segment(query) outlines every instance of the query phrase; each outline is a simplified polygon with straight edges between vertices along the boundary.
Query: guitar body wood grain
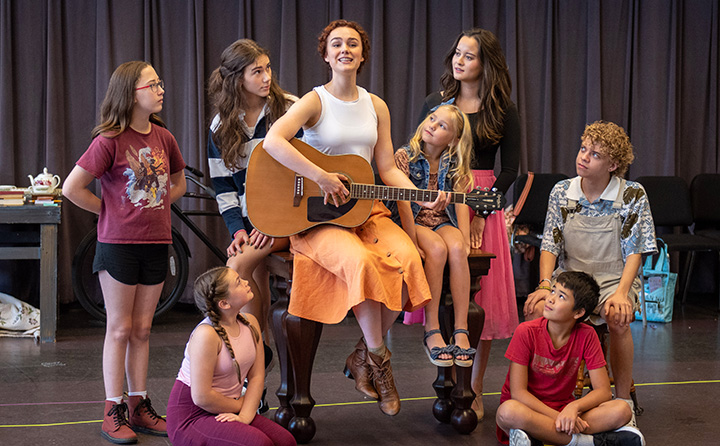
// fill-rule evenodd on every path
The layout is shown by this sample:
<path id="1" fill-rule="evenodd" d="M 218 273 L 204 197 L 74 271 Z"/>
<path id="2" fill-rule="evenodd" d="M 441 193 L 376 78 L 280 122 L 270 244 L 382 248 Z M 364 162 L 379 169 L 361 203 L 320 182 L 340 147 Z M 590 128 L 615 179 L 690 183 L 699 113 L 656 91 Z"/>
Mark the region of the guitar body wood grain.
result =
<path id="1" fill-rule="evenodd" d="M 246 177 L 246 196 L 248 216 L 252 225 L 263 234 L 274 237 L 284 237 L 296 234 L 318 225 L 328 223 L 344 227 L 356 227 L 366 221 L 370 214 L 373 206 L 373 200 L 352 200 L 339 208 L 331 204 L 322 205 L 323 195 L 318 185 L 307 178 L 300 178 L 301 184 L 299 188 L 295 173 L 278 162 L 265 151 L 261 142 L 254 150 L 249 160 Z M 371 166 L 359 155 L 326 155 L 297 139 L 293 139 L 289 142 L 312 162 L 326 170 L 344 175 L 353 183 L 374 184 L 374 174 Z M 296 200 L 296 188 L 300 196 Z"/>

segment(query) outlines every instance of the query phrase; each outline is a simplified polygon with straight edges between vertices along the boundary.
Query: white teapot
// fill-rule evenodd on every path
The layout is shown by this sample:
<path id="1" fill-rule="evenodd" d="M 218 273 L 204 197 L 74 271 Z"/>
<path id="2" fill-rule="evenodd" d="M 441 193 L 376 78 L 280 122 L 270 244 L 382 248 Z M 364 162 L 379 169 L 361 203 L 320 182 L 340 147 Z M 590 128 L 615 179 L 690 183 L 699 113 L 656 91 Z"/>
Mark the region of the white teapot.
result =
<path id="1" fill-rule="evenodd" d="M 61 181 L 59 175 L 54 175 L 48 172 L 47 168 L 45 167 L 42 173 L 34 177 L 28 174 L 33 192 L 38 193 L 49 193 L 53 191 L 58 187 Z"/>

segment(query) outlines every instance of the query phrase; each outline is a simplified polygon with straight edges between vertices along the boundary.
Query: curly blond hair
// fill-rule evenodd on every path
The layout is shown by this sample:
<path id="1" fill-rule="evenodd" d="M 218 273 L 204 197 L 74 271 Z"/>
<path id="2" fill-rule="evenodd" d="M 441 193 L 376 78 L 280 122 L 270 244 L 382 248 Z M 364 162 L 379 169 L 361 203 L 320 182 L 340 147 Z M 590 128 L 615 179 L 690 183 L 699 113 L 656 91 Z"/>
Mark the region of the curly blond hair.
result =
<path id="1" fill-rule="evenodd" d="M 599 144 L 612 161 L 618 165 L 617 169 L 611 173 L 621 178 L 625 176 L 628 168 L 634 160 L 633 147 L 628 136 L 623 128 L 614 123 L 600 120 L 586 126 L 581 138 L 581 142 L 588 138 L 595 144 Z"/>

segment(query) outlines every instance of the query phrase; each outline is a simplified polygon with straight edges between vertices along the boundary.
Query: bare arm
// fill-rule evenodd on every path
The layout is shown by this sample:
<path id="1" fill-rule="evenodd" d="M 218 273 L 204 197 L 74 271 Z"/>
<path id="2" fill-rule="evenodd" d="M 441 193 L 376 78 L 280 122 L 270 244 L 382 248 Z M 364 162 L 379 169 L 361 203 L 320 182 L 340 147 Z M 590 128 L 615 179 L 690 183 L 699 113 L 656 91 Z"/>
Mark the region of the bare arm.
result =
<path id="1" fill-rule="evenodd" d="M 417 236 L 417 232 L 410 202 L 403 201 L 399 201 L 396 203 L 398 208 L 398 212 L 401 222 L 403 228 L 415 245 L 423 258 L 424 258 L 424 254 L 420 248 L 418 243 Z"/>
<path id="2" fill-rule="evenodd" d="M 180 171 L 170 175 L 170 181 L 169 198 L 171 203 L 175 202 L 185 194 L 187 187 L 185 175 L 184 170 L 180 170 Z"/>
<path id="3" fill-rule="evenodd" d="M 88 189 L 89 184 L 96 178 L 92 174 L 80 166 L 76 165 L 66 179 L 62 189 L 63 195 L 79 207 L 92 213 L 99 214 L 101 209 L 101 199 Z"/>
<path id="4" fill-rule="evenodd" d="M 612 397 L 609 378 L 605 367 L 589 370 L 592 386 L 592 390 L 582 398 L 573 401 L 563 408 L 555 421 L 555 427 L 558 432 L 563 432 L 569 435 L 579 432 L 583 432 L 588 426 L 587 422 L 579 417 L 585 412 L 598 406 L 602 403 L 610 400 Z"/>
<path id="5" fill-rule="evenodd" d="M 539 263 L 539 274 L 540 280 L 547 279 L 541 284 L 550 286 L 550 280 L 555 267 L 557 256 L 548 251 L 541 251 Z M 540 302 L 544 301 L 546 297 L 550 294 L 550 290 L 538 289 L 528 295 L 527 299 L 524 305 L 523 311 L 526 318 L 536 312 L 536 308 Z M 534 317 L 540 317 L 536 313 Z"/>
<path id="6" fill-rule="evenodd" d="M 469 255 L 471 246 L 470 239 L 470 226 L 469 215 L 470 209 L 467 205 L 459 203 L 454 204 L 458 223 L 458 227 L 463 237 L 465 247 L 466 255 Z"/>
<path id="7" fill-rule="evenodd" d="M 327 172 L 310 161 L 294 148 L 289 142 L 301 127 L 308 127 L 318 121 L 322 109 L 320 100 L 316 92 L 312 91 L 291 106 L 285 114 L 271 126 L 263 143 L 263 148 L 275 159 L 289 169 L 317 183 L 325 194 L 326 203 L 330 197 L 337 206 L 350 194 L 341 181 L 344 177 L 339 174 Z"/>
<path id="8" fill-rule="evenodd" d="M 239 421 L 249 424 L 254 418 L 260 402 L 264 388 L 265 371 L 264 348 L 261 336 L 256 343 L 256 357 L 252 367 L 247 374 L 248 386 L 244 398 L 242 408 L 238 414 Z M 261 333 L 259 324 L 255 317 L 249 314 L 244 315 L 255 329 L 257 333 Z"/>

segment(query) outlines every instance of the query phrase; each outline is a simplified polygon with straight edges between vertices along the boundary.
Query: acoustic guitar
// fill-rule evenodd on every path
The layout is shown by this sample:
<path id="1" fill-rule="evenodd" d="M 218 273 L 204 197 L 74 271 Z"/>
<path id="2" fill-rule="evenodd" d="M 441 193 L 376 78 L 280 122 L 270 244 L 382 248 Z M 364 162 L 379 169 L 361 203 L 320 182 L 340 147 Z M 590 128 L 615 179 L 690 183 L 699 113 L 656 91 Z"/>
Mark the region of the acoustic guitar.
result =
<path id="1" fill-rule="evenodd" d="M 326 171 L 344 175 L 349 180 L 345 185 L 350 192 L 349 201 L 337 207 L 333 204 L 324 204 L 324 195 L 316 183 L 290 170 L 278 162 L 265 151 L 262 142 L 256 146 L 250 157 L 246 173 L 246 201 L 249 219 L 252 225 L 263 234 L 274 237 L 284 237 L 293 235 L 321 224 L 331 224 L 347 228 L 359 226 L 369 218 L 375 200 L 431 202 L 437 198 L 438 191 L 401 188 L 374 184 L 374 175 L 371 165 L 362 157 L 354 154 L 326 155 L 295 137 L 290 142 L 303 156 Z M 450 192 L 452 203 L 464 203 L 478 213 L 486 214 L 504 207 L 506 198 L 498 191 L 477 188 L 468 193 Z"/>

